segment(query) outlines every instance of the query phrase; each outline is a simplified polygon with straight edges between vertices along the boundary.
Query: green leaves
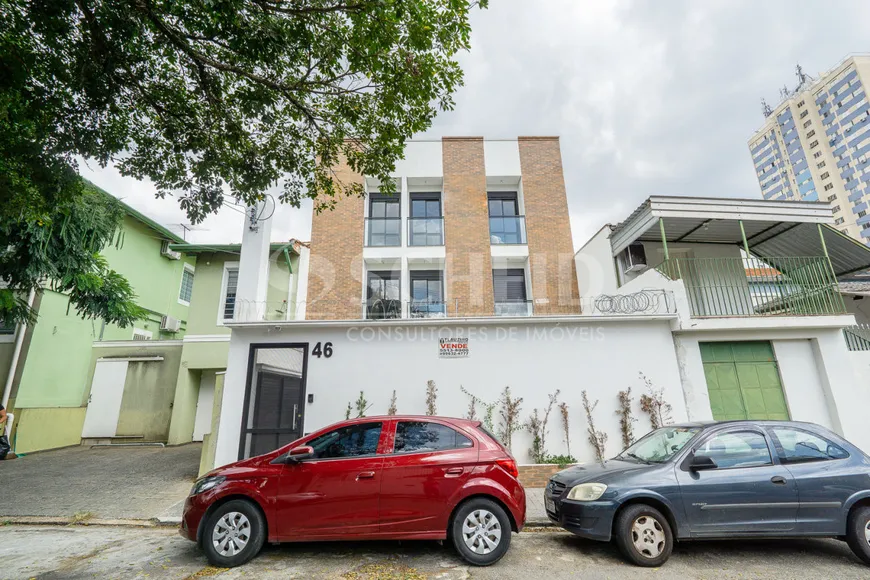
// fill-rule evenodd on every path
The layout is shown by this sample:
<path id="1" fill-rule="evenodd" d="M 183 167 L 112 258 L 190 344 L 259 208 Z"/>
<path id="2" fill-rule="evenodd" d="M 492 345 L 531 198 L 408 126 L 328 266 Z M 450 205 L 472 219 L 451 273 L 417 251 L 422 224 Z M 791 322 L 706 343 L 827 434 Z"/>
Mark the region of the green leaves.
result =
<path id="1" fill-rule="evenodd" d="M 336 181 L 328 169 L 344 157 L 355 170 L 391 183 L 389 176 L 407 138 L 428 128 L 437 111 L 453 108 L 452 94 L 463 82 L 455 54 L 470 47 L 469 3 L 464 0 L 269 0 L 134 0 L 111 2 L 96 0 L 4 0 L 4 24 L 0 35 L 2 67 L 14 78 L 0 93 L 24 104 L 17 121 L 38 120 L 28 138 L 40 144 L 43 153 L 72 168 L 71 155 L 116 162 L 123 174 L 153 180 L 161 196 L 173 191 L 194 223 L 219 208 L 227 192 L 252 204 L 274 183 L 284 184 L 281 201 L 298 206 L 304 197 L 319 198 L 317 205 L 329 206 L 336 196 L 362 194 L 360 187 Z"/>
<path id="2" fill-rule="evenodd" d="M 281 201 L 298 207 L 303 198 L 314 198 L 317 211 L 328 209 L 343 195 L 363 195 L 362 185 L 340 181 L 331 169 L 344 159 L 354 171 L 380 179 L 386 190 L 395 186 L 389 175 L 402 154 L 404 141 L 428 128 L 438 111 L 453 108 L 452 94 L 463 82 L 455 54 L 470 47 L 469 9 L 486 3 L 461 0 L 40 0 L 0 0 L 0 248 L 0 277 L 21 294 L 47 276 L 66 289 L 83 316 L 99 316 L 122 324 L 131 318 L 129 288 L 93 256 L 110 241 L 119 218 L 108 202 L 89 199 L 77 174 L 77 157 L 104 165 L 112 160 L 124 175 L 153 181 L 160 196 L 174 194 L 194 224 L 219 209 L 227 193 L 252 205 L 276 184 L 282 185 Z M 81 214 L 79 204 L 95 202 L 93 215 Z M 0 315 L 13 316 L 8 307 Z"/>

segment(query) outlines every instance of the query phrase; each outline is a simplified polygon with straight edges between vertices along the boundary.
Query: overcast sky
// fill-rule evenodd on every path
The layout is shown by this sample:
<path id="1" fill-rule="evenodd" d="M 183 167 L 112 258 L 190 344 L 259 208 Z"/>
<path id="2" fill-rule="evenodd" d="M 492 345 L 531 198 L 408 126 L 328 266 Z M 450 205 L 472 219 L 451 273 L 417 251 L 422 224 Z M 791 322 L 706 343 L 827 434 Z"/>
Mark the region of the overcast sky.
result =
<path id="1" fill-rule="evenodd" d="M 812 76 L 831 68 L 851 53 L 870 52 L 870 3 L 866 0 L 682 0 L 490 0 L 490 9 L 473 13 L 472 51 L 461 56 L 466 83 L 456 96 L 456 110 L 439 116 L 426 137 L 449 135 L 480 135 L 490 138 L 510 138 L 520 135 L 560 135 L 575 248 L 581 246 L 603 223 L 620 221 L 650 194 L 761 197 L 746 144 L 749 137 L 762 124 L 760 97 L 776 106 L 780 86 L 795 86 L 794 64 L 798 63 Z M 174 199 L 156 200 L 152 185 L 121 176 L 111 168 L 82 168 L 84 176 L 175 231 L 187 220 Z M 241 239 L 241 215 L 226 209 L 187 235 L 190 240 L 203 243 L 232 242 Z M 273 241 L 310 238 L 310 204 L 301 209 L 279 208 L 273 228 Z"/>

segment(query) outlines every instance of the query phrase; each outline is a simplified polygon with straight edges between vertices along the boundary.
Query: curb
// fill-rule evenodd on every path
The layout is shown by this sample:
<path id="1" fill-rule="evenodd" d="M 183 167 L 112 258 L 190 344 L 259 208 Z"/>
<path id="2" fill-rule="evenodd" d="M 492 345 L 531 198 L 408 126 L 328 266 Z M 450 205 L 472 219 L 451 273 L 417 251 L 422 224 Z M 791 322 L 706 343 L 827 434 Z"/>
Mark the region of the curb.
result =
<path id="1" fill-rule="evenodd" d="M 57 526 L 97 526 L 149 528 L 158 527 L 177 527 L 181 522 L 181 517 L 160 517 L 148 519 L 114 519 L 94 518 L 78 521 L 71 517 L 59 516 L 0 516 L 0 525 Z M 525 521 L 524 529 L 536 529 L 549 528 L 560 529 L 558 525 L 548 519 L 535 519 Z"/>
<path id="2" fill-rule="evenodd" d="M 0 516 L 0 525 L 56 526 L 60 525 L 69 526 L 103 526 L 148 528 L 153 527 L 166 527 L 179 525 L 181 518 L 124 519 L 102 518 L 91 518 L 79 521 L 72 517 L 58 516 Z"/>

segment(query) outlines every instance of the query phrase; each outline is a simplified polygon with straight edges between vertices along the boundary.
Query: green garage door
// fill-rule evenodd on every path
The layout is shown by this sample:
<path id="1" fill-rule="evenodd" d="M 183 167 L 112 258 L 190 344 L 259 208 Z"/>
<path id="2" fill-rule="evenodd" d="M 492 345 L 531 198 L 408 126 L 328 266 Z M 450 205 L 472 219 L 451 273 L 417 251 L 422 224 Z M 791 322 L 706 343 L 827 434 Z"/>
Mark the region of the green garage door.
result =
<path id="1" fill-rule="evenodd" d="M 790 419 L 771 342 L 759 341 L 755 342 L 734 342 L 700 343 L 700 347 L 713 417 L 717 420 L 767 419 L 774 420 L 786 420 Z"/>

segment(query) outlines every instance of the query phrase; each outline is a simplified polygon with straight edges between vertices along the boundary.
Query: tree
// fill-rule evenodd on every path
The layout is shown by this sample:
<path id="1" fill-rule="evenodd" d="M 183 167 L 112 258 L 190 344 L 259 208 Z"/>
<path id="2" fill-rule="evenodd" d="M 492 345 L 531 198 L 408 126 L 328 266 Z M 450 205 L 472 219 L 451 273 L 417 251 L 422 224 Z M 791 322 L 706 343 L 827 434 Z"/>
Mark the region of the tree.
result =
<path id="1" fill-rule="evenodd" d="M 112 161 L 123 175 L 152 180 L 160 196 L 175 195 L 194 224 L 219 209 L 228 194 L 249 205 L 263 199 L 268 189 L 281 182 L 280 201 L 298 206 L 305 197 L 313 198 L 317 211 L 330 208 L 342 195 L 363 195 L 362 184 L 340 182 L 331 168 L 344 159 L 354 171 L 381 179 L 385 193 L 395 188 L 389 176 L 408 138 L 428 128 L 437 111 L 453 108 L 452 94 L 463 82 L 455 54 L 470 47 L 469 9 L 487 3 L 462 0 L 227 0 L 205 3 L 189 0 L 0 0 L 0 226 L 5 230 L 34 228 L 53 222 L 55 208 L 81 204 L 84 187 L 77 171 L 77 159 L 92 160 L 103 166 Z M 27 281 L 8 287 L 20 296 L 43 272 L 25 261 L 18 266 Z M 68 240 L 80 250 L 100 248 L 87 238 Z M 20 304 L 0 312 L 9 317 L 24 312 Z M 27 247 L 16 254 L 25 260 L 37 250 Z M 105 294 L 115 286 L 102 278 Z M 90 272 L 71 269 L 69 276 Z M 6 292 L 1 304 L 14 295 Z"/>
<path id="2" fill-rule="evenodd" d="M 9 322 L 33 322 L 35 315 L 24 297 L 32 290 L 38 290 L 41 284 L 55 291 L 68 294 L 70 305 L 84 318 L 100 318 L 123 327 L 131 325 L 146 313 L 135 304 L 135 294 L 126 279 L 108 267 L 107 262 L 98 252 L 109 245 L 122 245 L 123 231 L 119 228 L 125 212 L 116 199 L 88 185 L 69 200 L 60 200 L 57 205 L 30 219 L 0 219 L 0 260 L 0 271 L 9 288 L 0 289 L 0 319 Z"/>

